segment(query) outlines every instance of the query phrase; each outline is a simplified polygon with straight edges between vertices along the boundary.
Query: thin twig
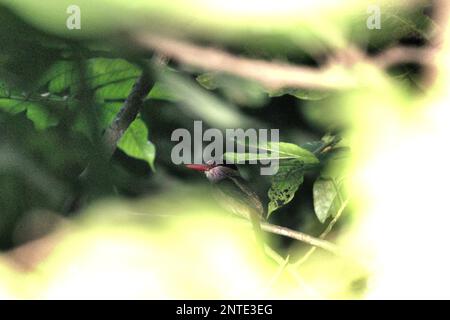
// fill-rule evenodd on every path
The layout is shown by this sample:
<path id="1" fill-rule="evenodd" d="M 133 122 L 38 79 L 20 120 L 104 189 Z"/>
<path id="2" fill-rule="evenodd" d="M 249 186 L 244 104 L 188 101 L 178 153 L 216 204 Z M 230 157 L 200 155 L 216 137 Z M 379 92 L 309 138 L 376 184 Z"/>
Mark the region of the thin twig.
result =
<path id="1" fill-rule="evenodd" d="M 266 253 L 273 261 L 279 265 L 276 274 L 272 278 L 270 282 L 270 286 L 274 286 L 276 281 L 277 281 L 284 271 L 288 272 L 289 274 L 298 284 L 305 292 L 309 296 L 312 298 L 318 299 L 322 297 L 315 289 L 308 284 L 306 282 L 300 275 L 298 271 L 294 269 L 292 264 L 289 263 L 289 256 L 285 259 L 282 257 L 274 250 L 267 245 L 266 246 Z"/>
<path id="2" fill-rule="evenodd" d="M 324 239 L 331 231 L 334 226 L 337 222 L 347 205 L 350 199 L 351 198 L 347 198 L 344 202 L 343 201 L 339 210 L 333 219 L 328 225 L 327 227 L 322 233 L 319 237 L 320 239 Z M 316 248 L 317 247 L 311 247 L 305 255 L 296 262 L 294 263 L 294 267 L 298 267 L 307 261 L 311 255 L 315 252 Z"/>
<path id="3" fill-rule="evenodd" d="M 272 233 L 291 238 L 308 244 L 322 249 L 337 255 L 341 255 L 340 251 L 338 247 L 332 243 L 322 239 L 317 238 L 301 232 L 297 231 L 284 227 L 268 223 L 263 222 L 261 225 L 262 230 Z"/>
<path id="4" fill-rule="evenodd" d="M 271 279 L 269 283 L 269 287 L 273 287 L 281 276 L 287 267 L 288 267 L 289 263 L 290 256 L 288 255 L 285 259 L 281 257 L 273 250 L 270 247 L 266 246 L 266 251 L 265 249 L 266 254 L 274 260 L 279 266 Z"/>

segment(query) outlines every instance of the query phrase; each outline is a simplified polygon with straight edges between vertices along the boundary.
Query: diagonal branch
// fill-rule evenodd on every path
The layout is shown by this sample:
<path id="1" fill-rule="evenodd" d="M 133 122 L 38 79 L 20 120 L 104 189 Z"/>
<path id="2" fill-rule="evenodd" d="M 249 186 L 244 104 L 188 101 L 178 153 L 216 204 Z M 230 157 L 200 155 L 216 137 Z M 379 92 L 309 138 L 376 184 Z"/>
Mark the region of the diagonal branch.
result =
<path id="1" fill-rule="evenodd" d="M 149 93 L 153 85 L 153 81 L 148 73 L 145 70 L 140 77 L 136 81 L 129 96 L 127 98 L 123 106 L 117 115 L 113 122 L 105 132 L 103 139 L 109 156 L 113 154 L 121 137 L 135 119 L 143 105 L 143 101 Z"/>
<path id="2" fill-rule="evenodd" d="M 136 118 L 142 107 L 145 99 L 149 93 L 154 84 L 154 80 L 146 68 L 145 67 L 140 77 L 136 80 L 130 93 L 125 101 L 123 106 L 110 126 L 105 132 L 103 138 L 109 156 L 111 156 L 114 152 L 120 139 L 131 124 Z M 153 59 L 154 65 L 161 65 L 166 63 L 165 57 L 157 56 Z"/>
<path id="3" fill-rule="evenodd" d="M 338 255 L 340 255 L 340 251 L 338 247 L 334 244 L 328 241 L 318 238 L 311 236 L 307 234 L 284 227 L 268 223 L 263 222 L 261 225 L 261 229 L 265 231 L 294 239 L 322 249 Z"/>
<path id="4" fill-rule="evenodd" d="M 336 223 L 340 217 L 350 200 L 350 198 L 348 198 L 343 202 L 342 201 L 341 206 L 333 219 L 319 237 L 319 239 L 325 239 L 325 237 L 329 234 Z M 311 255 L 315 252 L 316 248 L 317 247 L 313 247 L 308 250 L 308 251 L 303 257 L 293 264 L 297 267 L 301 265 L 307 261 Z"/>
<path id="5" fill-rule="evenodd" d="M 106 130 L 102 138 L 105 150 L 106 157 L 110 159 L 117 147 L 117 143 L 131 124 L 136 118 L 142 107 L 145 99 L 149 93 L 154 84 L 154 80 L 150 74 L 148 69 L 144 67 L 142 74 L 136 80 L 130 93 L 125 101 L 123 106 L 110 126 Z M 64 212 L 72 212 L 81 206 L 83 199 L 82 194 L 77 194 L 65 202 L 64 207 Z M 88 165 L 79 176 L 80 181 L 86 179 L 91 176 L 93 171 L 91 162 Z M 165 63 L 164 58 L 158 56 L 154 60 L 155 64 L 161 64 Z"/>

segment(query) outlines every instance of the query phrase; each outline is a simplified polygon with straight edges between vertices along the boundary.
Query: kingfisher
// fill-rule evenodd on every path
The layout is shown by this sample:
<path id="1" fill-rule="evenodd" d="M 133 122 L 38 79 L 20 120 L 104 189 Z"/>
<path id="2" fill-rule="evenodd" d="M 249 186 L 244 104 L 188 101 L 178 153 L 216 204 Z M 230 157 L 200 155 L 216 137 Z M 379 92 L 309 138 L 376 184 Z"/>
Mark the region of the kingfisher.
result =
<path id="1" fill-rule="evenodd" d="M 260 224 L 264 220 L 264 208 L 261 201 L 256 193 L 252 189 L 247 182 L 241 175 L 236 165 L 234 164 L 218 163 L 212 159 L 203 164 L 187 164 L 186 167 L 193 170 L 204 172 L 206 177 L 213 186 L 214 190 L 213 194 L 221 206 L 228 211 L 236 215 L 251 221 L 258 241 L 262 241 L 262 233 Z"/>

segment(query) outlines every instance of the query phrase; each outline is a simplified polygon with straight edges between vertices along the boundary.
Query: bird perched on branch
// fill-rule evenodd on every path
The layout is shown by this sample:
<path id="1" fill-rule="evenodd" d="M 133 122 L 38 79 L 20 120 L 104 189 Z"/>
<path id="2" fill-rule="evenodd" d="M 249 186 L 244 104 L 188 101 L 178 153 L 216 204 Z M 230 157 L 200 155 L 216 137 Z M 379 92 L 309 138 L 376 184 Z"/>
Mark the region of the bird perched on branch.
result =
<path id="1" fill-rule="evenodd" d="M 185 166 L 190 169 L 204 172 L 207 178 L 212 184 L 215 190 L 214 194 L 219 203 L 227 210 L 239 216 L 251 221 L 258 241 L 262 241 L 261 223 L 264 219 L 264 208 L 258 196 L 241 176 L 236 165 L 232 164 L 217 164 L 215 161 L 211 160 L 204 164 L 189 164 Z"/>

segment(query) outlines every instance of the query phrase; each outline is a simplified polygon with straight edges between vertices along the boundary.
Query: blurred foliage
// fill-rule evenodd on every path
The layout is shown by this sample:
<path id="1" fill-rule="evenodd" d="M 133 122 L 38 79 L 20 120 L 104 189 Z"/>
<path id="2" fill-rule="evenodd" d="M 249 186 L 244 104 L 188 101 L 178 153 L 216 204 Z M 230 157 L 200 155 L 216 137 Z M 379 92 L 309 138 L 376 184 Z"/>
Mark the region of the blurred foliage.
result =
<path id="1" fill-rule="evenodd" d="M 401 42 L 419 46 L 427 42 L 436 28 L 429 16 L 429 4 L 410 6 L 405 2 L 380 1 L 384 18 L 382 30 L 368 30 L 366 25 L 368 1 L 248 1 L 245 5 L 234 1 L 146 1 L 96 0 L 60 1 L 0 0 L 0 215 L 0 249 L 7 250 L 37 238 L 22 228 L 32 215 L 50 212 L 55 216 L 73 218 L 75 230 L 68 232 L 51 257 L 42 263 L 43 277 L 33 274 L 28 278 L 7 268 L 0 259 L 0 293 L 20 297 L 174 297 L 213 298 L 257 297 L 336 298 L 359 297 L 365 290 L 368 272 L 355 261 L 318 252 L 297 272 L 285 257 L 301 258 L 310 246 L 275 237 L 270 242 L 277 257 L 270 260 L 257 254 L 249 232 L 242 230 L 242 222 L 214 216 L 221 210 L 209 202 L 208 191 L 199 186 L 207 183 L 206 179 L 173 164 L 170 159 L 172 146 L 171 133 L 178 128 L 192 129 L 194 120 L 202 120 L 205 128 L 280 128 L 280 171 L 271 178 L 258 175 L 256 166 L 241 165 L 240 169 L 267 207 L 269 221 L 314 235 L 321 235 L 326 223 L 336 216 L 347 199 L 348 159 L 354 151 L 361 153 L 372 147 L 371 142 L 353 132 L 374 132 L 378 104 L 406 106 L 406 92 L 417 91 L 421 70 L 415 66 L 403 65 L 386 75 L 362 66 L 365 86 L 346 91 L 323 91 L 289 88 L 271 90 L 249 80 L 214 72 L 201 72 L 171 61 L 165 66 L 152 65 L 150 52 L 140 51 L 128 36 L 145 32 L 173 36 L 219 47 L 245 56 L 317 66 L 327 54 L 355 44 L 369 55 Z M 111 160 L 101 135 L 114 120 L 129 95 L 138 76 L 144 71 L 152 73 L 156 80 L 138 116 L 124 133 Z M 79 4 L 82 14 L 82 30 L 69 30 L 65 27 L 68 4 Z M 332 234 L 333 240 L 352 218 L 350 214 L 338 223 Z M 251 160 L 260 155 L 249 153 L 225 155 L 238 160 Z M 276 289 L 267 288 L 273 275 L 281 273 Z M 168 222 L 154 215 L 186 215 Z M 121 274 L 132 274 L 132 281 L 120 284 Z M 79 263 L 76 276 L 67 271 L 72 263 Z M 93 280 L 95 290 L 91 291 L 81 284 Z M 97 204 L 100 199 L 114 199 L 104 205 Z M 44 227 L 39 236 L 51 231 Z"/>
<path id="2" fill-rule="evenodd" d="M 243 224 L 237 219 L 232 219 L 212 201 L 201 195 L 208 191 L 201 188 L 193 192 L 180 186 L 177 195 L 183 195 L 183 200 L 173 194 L 167 194 L 147 200 L 133 201 L 109 201 L 98 203 L 57 236 L 57 242 L 51 244 L 55 247 L 50 258 L 38 264 L 33 273 L 23 274 L 4 269 L 0 261 L 0 293 L 14 298 L 73 298 L 80 299 L 111 298 L 181 298 L 190 297 L 195 299 L 268 298 L 346 298 L 357 297 L 362 293 L 352 285 L 368 277 L 364 269 L 351 261 L 326 254 L 319 254 L 314 261 L 315 267 L 304 268 L 301 276 L 290 273 L 279 273 L 282 266 L 263 255 L 253 240 L 250 225 Z M 329 264 L 317 263 L 324 258 L 329 259 Z M 181 205 L 184 212 L 178 211 Z"/>

